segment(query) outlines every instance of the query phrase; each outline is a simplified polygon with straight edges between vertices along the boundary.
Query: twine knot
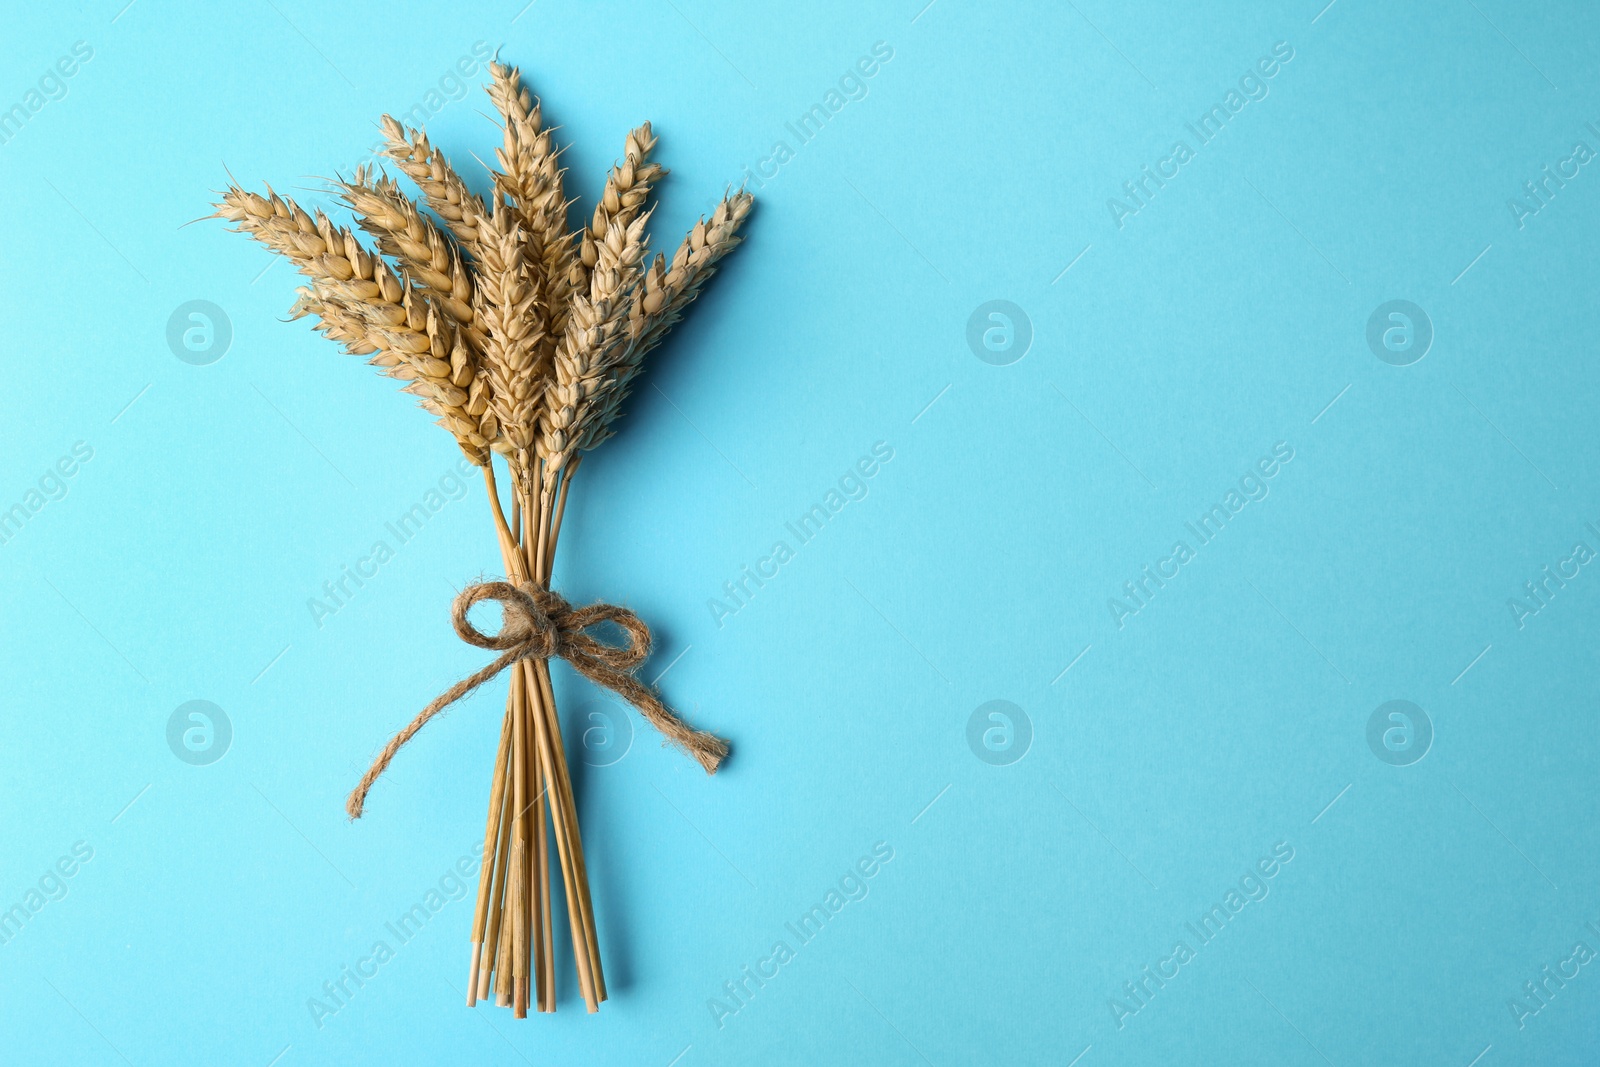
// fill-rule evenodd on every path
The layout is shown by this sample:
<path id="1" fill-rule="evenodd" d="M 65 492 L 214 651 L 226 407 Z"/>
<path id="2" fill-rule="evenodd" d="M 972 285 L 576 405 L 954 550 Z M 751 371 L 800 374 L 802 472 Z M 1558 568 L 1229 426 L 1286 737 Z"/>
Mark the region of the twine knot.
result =
<path id="1" fill-rule="evenodd" d="M 660 700 L 652 689 L 634 677 L 633 671 L 648 658 L 653 643 L 650 629 L 632 610 L 599 602 L 576 609 L 559 594 L 536 585 L 497 580 L 473 584 L 457 595 L 452 607 L 452 624 L 458 636 L 471 645 L 502 653 L 496 660 L 448 688 L 390 740 L 347 800 L 346 810 L 352 819 L 361 817 L 367 793 L 398 751 L 433 717 L 519 661 L 562 658 L 583 676 L 629 701 L 667 740 L 698 761 L 710 775 L 730 751 L 726 742 L 712 734 L 691 728 Z M 487 599 L 501 603 L 503 624 L 493 636 L 482 632 L 467 619 L 470 608 Z M 589 634 L 588 629 L 602 622 L 612 622 L 624 632 L 624 644 L 609 644 Z"/>

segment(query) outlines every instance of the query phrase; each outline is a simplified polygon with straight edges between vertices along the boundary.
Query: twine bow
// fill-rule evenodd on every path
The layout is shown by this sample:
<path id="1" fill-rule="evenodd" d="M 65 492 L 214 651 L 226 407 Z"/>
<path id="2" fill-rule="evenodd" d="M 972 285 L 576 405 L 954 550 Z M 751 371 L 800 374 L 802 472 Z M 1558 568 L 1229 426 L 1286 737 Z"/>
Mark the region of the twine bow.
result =
<path id="1" fill-rule="evenodd" d="M 503 652 L 496 660 L 447 689 L 389 741 L 346 801 L 350 818 L 361 818 L 367 793 L 397 752 L 433 717 L 521 660 L 561 658 L 594 684 L 612 690 L 632 704 L 670 742 L 698 761 L 711 775 L 730 751 L 726 742 L 710 733 L 694 730 L 662 703 L 653 690 L 635 678 L 632 672 L 649 656 L 653 639 L 649 627 L 631 610 L 602 602 L 575 609 L 561 595 L 534 585 L 519 586 L 505 580 L 473 584 L 457 595 L 452 608 L 452 624 L 462 640 L 478 647 Z M 466 618 L 471 607 L 486 599 L 500 602 L 504 616 L 499 632 L 492 636 L 482 633 Z M 625 632 L 626 642 L 618 646 L 602 642 L 585 631 L 601 622 L 613 622 Z"/>

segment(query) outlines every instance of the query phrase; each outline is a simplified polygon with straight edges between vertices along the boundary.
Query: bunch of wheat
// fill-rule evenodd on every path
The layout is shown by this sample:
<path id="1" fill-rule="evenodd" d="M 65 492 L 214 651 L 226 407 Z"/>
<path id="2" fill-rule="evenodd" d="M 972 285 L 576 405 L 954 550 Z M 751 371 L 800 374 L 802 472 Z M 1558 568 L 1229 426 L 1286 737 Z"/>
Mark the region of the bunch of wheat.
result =
<path id="1" fill-rule="evenodd" d="M 547 590 L 568 490 L 583 453 L 607 439 L 645 356 L 683 315 L 722 258 L 737 245 L 753 198 L 743 190 L 731 193 L 691 230 L 670 261 L 648 253 L 648 194 L 666 171 L 649 159 L 657 142 L 648 123 L 631 132 L 587 225 L 569 233 L 559 149 L 516 69 L 494 63 L 488 92 L 504 128 L 487 201 L 473 192 L 422 132 L 384 116 L 387 156 L 421 191 L 415 202 L 386 174 L 361 168 L 332 187 L 371 242 L 269 189 L 263 196 L 229 185 L 215 214 L 288 259 L 310 280 L 298 290 L 293 316 L 312 316 L 317 330 L 401 382 L 483 470 L 505 567 L 511 583 L 567 607 Z M 578 980 L 589 1011 L 607 998 L 581 841 L 548 666 L 551 644 L 540 654 L 515 659 L 492 785 L 477 906 L 472 927 L 468 1004 L 490 997 L 525 1018 L 531 1000 L 541 1012 L 556 1008 L 550 879 L 552 835 L 565 894 Z M 633 699 L 651 720 L 712 772 L 728 749 L 720 740 L 688 730 L 628 676 L 609 683 Z M 510 473 L 509 506 L 502 502 L 492 457 L 498 452 Z M 393 741 L 370 778 L 437 708 L 432 708 Z M 368 780 L 351 800 L 351 814 L 358 817 Z"/>

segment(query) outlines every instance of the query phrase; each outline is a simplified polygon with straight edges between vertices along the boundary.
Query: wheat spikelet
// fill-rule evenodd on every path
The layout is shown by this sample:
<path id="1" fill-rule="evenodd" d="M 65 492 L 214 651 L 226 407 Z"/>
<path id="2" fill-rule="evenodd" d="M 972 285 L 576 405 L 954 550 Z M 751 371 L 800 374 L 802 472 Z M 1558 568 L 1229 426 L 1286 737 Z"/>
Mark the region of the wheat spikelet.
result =
<path id="1" fill-rule="evenodd" d="M 264 197 L 230 185 L 217 207 L 216 215 L 234 223 L 234 229 L 253 237 L 271 250 L 291 260 L 301 272 L 313 280 L 314 289 L 301 292 L 315 297 L 315 304 L 334 309 L 333 325 L 344 335 L 364 334 L 368 343 L 376 343 L 367 335 L 373 316 L 380 316 L 386 325 L 405 320 L 400 306 L 405 290 L 380 259 L 366 250 L 352 232 L 334 225 L 320 210 L 313 216 L 291 200 L 277 196 L 270 188 Z"/>
<path id="2" fill-rule="evenodd" d="M 423 290 L 459 328 L 441 343 L 448 352 L 449 374 L 436 373 L 437 384 L 415 388 L 419 398 L 433 401 L 431 408 L 456 435 L 477 444 L 496 441 L 500 432 L 491 410 L 491 383 L 481 375 L 480 362 L 486 339 L 475 323 L 474 286 L 457 245 L 386 177 L 371 178 L 359 168 L 352 181 L 335 181 L 334 188 L 356 214 L 360 224 L 378 243 L 379 251 L 398 260 L 403 281 L 411 289 Z M 468 392 L 467 403 L 449 404 L 440 398 L 459 390 Z M 475 420 L 476 426 L 470 430 L 463 428 Z M 455 351 L 459 342 L 465 351 Z"/>
<path id="3" fill-rule="evenodd" d="M 487 210 L 481 198 L 471 192 L 443 155 L 434 148 L 423 130 L 410 131 L 391 116 L 385 114 L 380 121 L 386 143 L 385 152 L 420 189 L 429 207 L 438 214 L 469 253 L 475 253 L 479 226 L 486 217 Z"/>
<path id="4" fill-rule="evenodd" d="M 344 244 L 340 231 L 320 213 L 313 217 L 293 201 L 279 196 L 268 185 L 266 197 L 249 192 L 231 184 L 216 204 L 213 216 L 233 223 L 235 231 L 246 233 L 273 251 L 290 259 L 302 272 L 314 277 L 321 273 L 316 266 L 321 257 Z"/>

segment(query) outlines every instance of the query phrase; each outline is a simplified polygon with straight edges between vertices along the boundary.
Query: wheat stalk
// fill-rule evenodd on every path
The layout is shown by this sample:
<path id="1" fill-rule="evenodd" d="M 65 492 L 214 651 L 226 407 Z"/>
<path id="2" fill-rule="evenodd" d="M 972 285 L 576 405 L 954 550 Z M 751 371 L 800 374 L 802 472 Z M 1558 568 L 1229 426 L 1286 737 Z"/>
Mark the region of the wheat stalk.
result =
<path id="1" fill-rule="evenodd" d="M 534 98 L 514 68 L 494 62 L 487 90 L 504 128 L 489 200 L 476 196 L 422 131 L 382 117 L 387 155 L 421 190 L 418 204 L 382 173 L 359 168 L 332 188 L 376 246 L 368 248 L 354 232 L 267 189 L 264 197 L 229 184 L 214 213 L 289 261 L 305 276 L 290 316 L 313 318 L 316 330 L 396 380 L 451 432 L 464 452 L 482 467 L 506 572 L 514 583 L 549 590 L 552 559 L 570 485 L 583 453 L 606 439 L 645 357 L 683 315 L 739 236 L 753 201 L 742 191 L 727 195 L 709 217 L 699 220 L 669 261 L 648 255 L 649 195 L 667 171 L 649 158 L 658 144 L 649 122 L 630 132 L 587 225 L 569 233 L 559 150 Z M 491 790 L 478 903 L 473 919 L 468 1004 L 491 991 L 518 1015 L 555 1009 L 550 880 L 552 858 L 560 863 L 578 983 L 589 1010 L 596 1010 L 606 991 L 577 817 L 547 660 L 523 661 L 514 672 Z M 511 522 L 503 509 L 490 452 L 502 451 L 511 470 Z"/>

